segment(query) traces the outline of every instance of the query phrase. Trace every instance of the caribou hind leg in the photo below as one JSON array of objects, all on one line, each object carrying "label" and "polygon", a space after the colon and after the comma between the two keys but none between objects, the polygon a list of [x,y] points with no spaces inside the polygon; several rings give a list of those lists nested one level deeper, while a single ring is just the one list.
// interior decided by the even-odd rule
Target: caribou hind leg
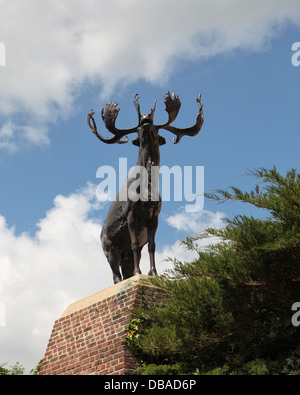
[{"label": "caribou hind leg", "polygon": [[122,255],[121,260],[121,268],[123,279],[124,280],[129,278],[133,276],[134,268],[134,260],[132,252],[125,255],[127,256]]},{"label": "caribou hind leg", "polygon": [[120,272],[121,254],[118,248],[114,246],[111,239],[108,237],[107,233],[107,229],[104,222],[100,237],[103,250],[104,253],[111,268],[113,275],[113,280],[115,284],[121,281],[122,281],[122,276]]},{"label": "caribou hind leg", "polygon": [[110,250],[107,258],[112,270],[113,274],[113,280],[115,284],[121,281],[122,281],[122,277],[120,271],[121,256],[119,252],[114,248],[112,247]]}]

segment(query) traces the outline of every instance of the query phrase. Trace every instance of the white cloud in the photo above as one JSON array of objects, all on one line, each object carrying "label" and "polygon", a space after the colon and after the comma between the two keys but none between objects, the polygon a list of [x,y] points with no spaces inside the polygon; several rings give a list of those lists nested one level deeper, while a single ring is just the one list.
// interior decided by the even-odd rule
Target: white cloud
[{"label": "white cloud", "polygon": [[218,212],[214,213],[207,210],[203,210],[198,212],[192,213],[187,213],[183,208],[179,212],[167,218],[168,224],[176,229],[188,232],[192,232],[193,234],[197,234],[205,230],[205,228],[211,227],[214,228],[220,228],[225,225],[222,219],[226,216],[223,212]]},{"label": "white cloud", "polygon": [[[30,125],[24,126],[12,123],[11,121],[7,121],[0,129],[0,150],[4,149],[9,152],[14,152],[19,148],[17,147],[25,142],[31,143],[35,145],[41,145],[48,144],[49,140],[47,134],[47,129],[44,124],[34,126]],[[20,138],[22,143],[20,145]]]},{"label": "white cloud", "polygon": [[99,237],[101,228],[98,222],[89,218],[94,209],[99,208],[99,203],[95,199],[95,186],[89,185],[83,190],[67,197],[59,195],[54,199],[54,206],[38,224],[38,232],[32,237],[25,233],[16,236],[14,228],[8,228],[4,217],[0,216],[0,302],[6,306],[6,327],[0,327],[0,363],[21,361],[28,369],[33,368],[45,352],[47,344],[54,322],[69,304],[111,285],[112,281],[111,271],[102,251]]},{"label": "white cloud", "polygon": [[20,125],[24,127],[22,133],[33,143],[47,142],[47,129],[34,127],[55,120],[60,116],[69,117],[73,103],[83,84],[87,82],[99,83],[105,96],[121,83],[129,83],[143,78],[151,83],[165,81],[175,69],[176,61],[201,59],[238,49],[255,50],[264,49],[277,31],[287,22],[300,23],[300,4],[298,0],[266,0],[262,2],[258,0],[245,1],[235,0],[187,0],[183,2],[178,0],[130,0],[108,1],[87,0],[83,2],[78,0],[42,0],[0,0],[0,39],[6,46],[6,67],[0,67],[0,114],[8,121],[13,119],[16,112],[26,114],[26,124],[16,124],[13,135],[7,136],[0,146],[9,148]]}]

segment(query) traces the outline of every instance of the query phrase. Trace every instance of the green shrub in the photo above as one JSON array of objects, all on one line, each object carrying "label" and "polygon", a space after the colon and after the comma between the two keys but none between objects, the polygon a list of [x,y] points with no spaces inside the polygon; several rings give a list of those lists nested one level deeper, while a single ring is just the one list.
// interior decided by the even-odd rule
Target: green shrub
[{"label": "green shrub", "polygon": [[[253,191],[243,192],[237,188],[232,188],[231,192],[218,190],[216,194],[207,194],[206,196],[219,202],[232,201],[241,201],[263,209],[265,216],[257,219],[243,215],[239,215],[227,220],[226,225],[221,229],[207,229],[199,235],[184,240],[185,247],[198,251],[199,257],[192,262],[181,262],[174,259],[174,269],[159,278],[150,281],[166,293],[166,297],[152,309],[140,309],[136,314],[136,318],[147,324],[134,340],[134,351],[141,356],[145,364],[167,365],[164,369],[169,372],[170,366],[184,366],[185,371],[202,373],[209,372],[228,374],[297,374],[299,370],[299,358],[294,352],[300,342],[300,334],[298,329],[291,324],[291,306],[298,301],[300,292],[300,175],[293,169],[283,177],[274,168],[270,170],[262,169],[249,173],[258,178],[261,184],[257,184]],[[199,241],[212,236],[218,238],[219,242],[210,246],[204,251],[198,247]]]}]

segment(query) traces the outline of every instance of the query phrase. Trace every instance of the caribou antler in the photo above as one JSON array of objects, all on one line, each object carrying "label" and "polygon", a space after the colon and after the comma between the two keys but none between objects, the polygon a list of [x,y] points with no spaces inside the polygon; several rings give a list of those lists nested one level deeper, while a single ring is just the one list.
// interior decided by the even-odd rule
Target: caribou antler
[{"label": "caribou antler", "polygon": [[[88,125],[92,132],[103,142],[109,144],[115,144],[113,143],[123,144],[128,142],[127,134],[133,133],[137,131],[137,127],[131,129],[127,129],[121,130],[115,127],[115,122],[118,114],[121,109],[117,108],[118,103],[107,103],[105,109],[105,113],[103,107],[101,111],[102,118],[107,129],[116,136],[110,139],[108,138],[104,138],[98,133],[96,123],[93,116],[96,113],[91,109],[88,114],[87,119]],[[125,141],[120,140],[126,135],[126,139]]]},{"label": "caribou antler", "polygon": [[168,92],[164,97],[165,107],[166,105],[165,111],[167,111],[169,115],[169,118],[167,123],[161,125],[157,125],[158,129],[168,127],[176,118],[180,109],[181,105],[180,99],[179,98],[177,94],[177,96],[172,92],[173,93]]},{"label": "caribou antler", "polygon": [[[104,138],[98,133],[96,124],[93,115],[95,114],[93,110],[90,110],[87,117],[87,123],[92,132],[103,142],[109,144],[117,143],[120,144],[128,143],[128,138],[126,135],[137,132],[139,126],[146,122],[153,121],[154,114],[156,106],[156,101],[153,109],[151,110],[151,114],[145,114],[141,115],[140,106],[137,93],[134,97],[134,105],[137,111],[139,119],[139,125],[131,129],[127,129],[121,130],[115,127],[115,121],[120,110],[116,102],[112,103],[110,102],[106,104],[105,111],[102,107],[101,115],[107,129],[115,135],[112,139]],[[203,116],[203,106],[201,103],[201,93],[196,99],[199,110],[195,125],[191,127],[183,129],[174,127],[169,125],[176,119],[181,106],[181,103],[178,96],[173,93],[168,92],[164,98],[166,108],[164,109],[168,112],[169,118],[167,123],[155,126],[158,129],[165,129],[178,136],[172,140],[176,145],[184,135],[192,136],[196,136],[199,132],[203,124],[204,119]],[[125,136],[127,137],[125,141],[120,140]]]},{"label": "caribou antler", "polygon": [[142,123],[144,119],[145,120],[149,121],[150,119],[153,121],[157,101],[155,100],[154,106],[152,110],[151,108],[151,113],[149,114],[141,114],[138,94],[135,94],[134,97],[134,105],[136,109],[138,116],[139,121],[139,125],[140,127]]},{"label": "caribou antler", "polygon": [[138,96],[140,95],[136,94],[134,96],[134,105],[136,109],[138,116],[139,121],[141,117],[140,107],[139,100],[138,101],[139,97]]},{"label": "caribou antler", "polygon": [[167,124],[158,126],[158,127],[169,131],[176,135],[177,137],[173,139],[174,144],[178,143],[184,135],[192,136],[196,136],[199,132],[202,126],[204,121],[203,114],[203,106],[201,103],[201,93],[197,98],[196,96],[196,101],[198,105],[199,110],[195,125],[191,127],[182,129],[171,126],[170,127],[170,123],[174,121],[177,115],[180,108],[180,103],[179,98],[172,94],[172,99],[169,93],[165,101],[166,105],[166,110],[169,114],[169,121]]}]

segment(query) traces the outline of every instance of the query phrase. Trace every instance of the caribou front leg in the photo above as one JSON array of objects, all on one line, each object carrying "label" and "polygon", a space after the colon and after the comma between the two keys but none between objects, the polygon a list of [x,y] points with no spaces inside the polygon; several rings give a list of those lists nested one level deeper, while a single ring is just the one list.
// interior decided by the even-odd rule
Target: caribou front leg
[{"label": "caribou front leg", "polygon": [[141,271],[139,265],[140,264],[141,252],[139,245],[136,228],[135,225],[135,221],[133,213],[133,211],[130,211],[128,215],[128,227],[130,235],[131,241],[131,247],[133,255],[134,261],[134,268],[133,275],[141,274]]},{"label": "caribou front leg", "polygon": [[158,218],[154,218],[152,222],[147,231],[148,231],[148,248],[150,263],[150,270],[148,274],[148,275],[153,276],[157,276],[157,273],[155,263],[155,252],[156,248],[155,241],[155,236],[158,225]]}]

